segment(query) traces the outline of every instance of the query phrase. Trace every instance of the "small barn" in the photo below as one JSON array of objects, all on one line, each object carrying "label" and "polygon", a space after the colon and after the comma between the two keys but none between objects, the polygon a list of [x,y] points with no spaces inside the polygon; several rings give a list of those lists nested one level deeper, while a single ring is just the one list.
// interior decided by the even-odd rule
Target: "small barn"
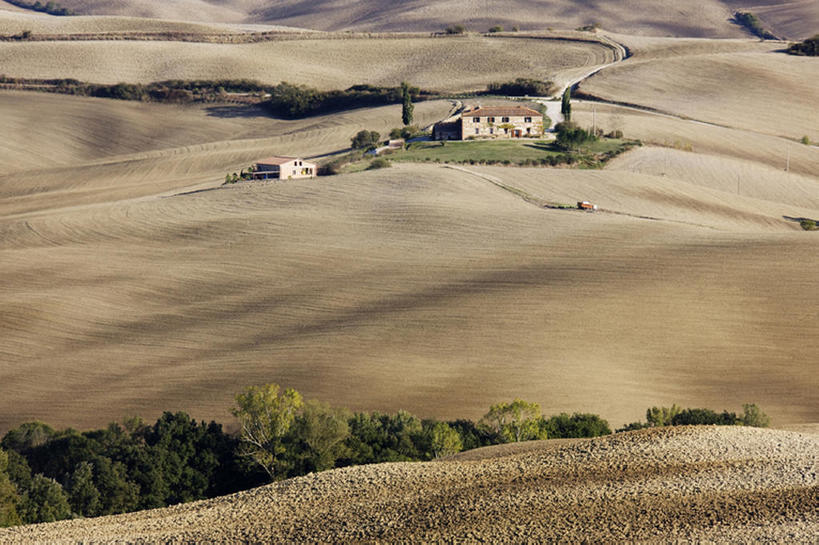
[{"label": "small barn", "polygon": [[257,161],[255,169],[252,174],[253,179],[290,179],[311,178],[316,175],[316,164],[309,162],[297,157],[274,156]]}]

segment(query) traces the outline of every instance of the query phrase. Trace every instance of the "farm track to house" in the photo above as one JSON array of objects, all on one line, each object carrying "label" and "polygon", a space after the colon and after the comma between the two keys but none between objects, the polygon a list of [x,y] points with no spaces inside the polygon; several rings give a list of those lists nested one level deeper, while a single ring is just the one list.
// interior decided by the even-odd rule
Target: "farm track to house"
[{"label": "farm track to house", "polygon": [[752,542],[813,543],[819,529],[818,436],[781,431],[722,427],[690,427],[647,430],[594,439],[534,442],[471,451],[430,463],[393,463],[346,468],[309,475],[220,498],[137,513],[0,530],[3,543],[67,543],[79,541],[110,543],[125,539],[135,543],[200,542],[425,542],[487,541],[497,543],[570,541],[667,543],[672,542]]}]

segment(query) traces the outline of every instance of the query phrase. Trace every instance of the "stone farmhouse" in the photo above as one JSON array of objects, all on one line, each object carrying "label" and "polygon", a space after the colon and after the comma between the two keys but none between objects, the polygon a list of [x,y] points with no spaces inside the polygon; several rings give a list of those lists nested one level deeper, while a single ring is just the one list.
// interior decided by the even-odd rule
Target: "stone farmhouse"
[{"label": "stone farmhouse", "polygon": [[313,163],[308,162],[296,157],[270,157],[258,161],[255,169],[252,174],[253,179],[288,179],[311,178],[315,176],[317,165]]},{"label": "stone farmhouse", "polygon": [[484,107],[479,106],[464,110],[457,119],[451,119],[434,124],[433,136],[434,140],[463,140],[473,138],[508,138],[541,137],[544,131],[541,112],[530,108],[519,106],[512,106]]}]

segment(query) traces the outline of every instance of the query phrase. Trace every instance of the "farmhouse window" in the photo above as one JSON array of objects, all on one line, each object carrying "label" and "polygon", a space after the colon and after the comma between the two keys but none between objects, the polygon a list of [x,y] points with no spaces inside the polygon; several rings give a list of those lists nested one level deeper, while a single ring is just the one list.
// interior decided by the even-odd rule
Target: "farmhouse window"
[{"label": "farmhouse window", "polygon": [[510,118],[508,117],[503,117],[502,120],[503,123],[508,123],[510,120]]},{"label": "farmhouse window", "polygon": [[489,117],[488,120],[488,122],[493,123],[495,122],[495,118],[493,117]]},{"label": "farmhouse window", "polygon": [[532,122],[532,118],[530,117],[525,117],[523,122],[530,123]]},{"label": "farmhouse window", "polygon": [[480,117],[473,117],[473,122],[478,123],[480,122]]},{"label": "farmhouse window", "polygon": [[475,134],[479,134],[480,133],[480,129],[476,127],[475,130]]},{"label": "farmhouse window", "polygon": [[494,128],[490,128],[489,131],[490,134],[494,134]]}]

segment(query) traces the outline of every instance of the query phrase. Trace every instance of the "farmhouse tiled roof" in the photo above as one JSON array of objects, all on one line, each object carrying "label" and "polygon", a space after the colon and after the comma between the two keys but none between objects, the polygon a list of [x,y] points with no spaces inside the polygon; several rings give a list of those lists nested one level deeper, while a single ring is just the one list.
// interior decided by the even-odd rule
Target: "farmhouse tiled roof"
[{"label": "farmhouse tiled roof", "polygon": [[461,115],[465,117],[496,117],[500,116],[503,117],[524,116],[529,117],[542,116],[541,112],[530,108],[518,106],[503,106],[501,107],[479,107],[473,110],[465,110]]},{"label": "farmhouse tiled roof", "polygon": [[263,159],[257,161],[257,164],[272,165],[280,165],[299,159],[296,157],[274,156]]}]

